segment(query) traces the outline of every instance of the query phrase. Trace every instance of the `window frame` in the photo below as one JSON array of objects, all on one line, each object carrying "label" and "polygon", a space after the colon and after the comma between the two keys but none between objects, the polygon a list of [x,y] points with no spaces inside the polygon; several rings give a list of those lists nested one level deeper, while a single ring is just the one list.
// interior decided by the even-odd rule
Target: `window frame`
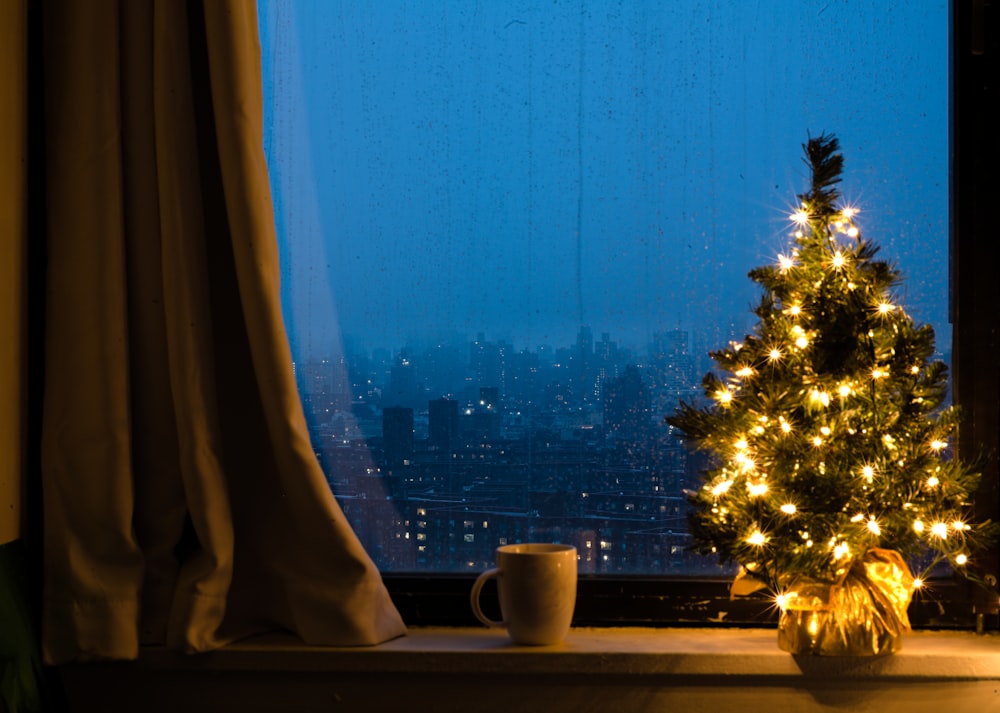
[{"label": "window frame", "polygon": [[[997,8],[991,12],[983,1],[950,2],[950,186],[951,217],[949,243],[950,274],[949,307],[953,329],[952,389],[965,416],[959,435],[958,453],[964,460],[984,457],[982,483],[974,506],[978,520],[1000,520],[1000,475],[995,454],[1000,450],[1000,314],[994,307],[1000,303],[1000,281],[995,279],[1000,264],[989,241],[988,203],[1000,188],[995,167],[1000,141],[991,127],[989,109],[997,92],[986,79],[1000,76],[998,58]],[[584,575],[580,576],[575,626],[681,626],[686,625],[775,626],[777,617],[771,602],[763,597],[730,597],[729,580],[692,577]],[[467,599],[475,575],[416,575],[384,573],[382,578],[405,621],[412,625],[475,625]],[[997,594],[954,574],[933,580],[933,597],[915,599],[908,612],[914,628],[999,629]],[[1000,570],[1000,553],[996,544],[981,557],[987,582]],[[483,607],[499,611],[495,595],[488,587],[483,591]]]},{"label": "window frame", "polygon": [[[949,3],[950,198],[951,216],[949,243],[950,274],[949,307],[953,329],[953,394],[966,415],[959,433],[958,452],[963,459],[972,460],[985,453],[982,484],[976,500],[976,519],[1000,520],[1000,476],[995,455],[1000,449],[1000,357],[1000,325],[997,270],[1000,265],[989,243],[988,205],[998,186],[995,170],[998,142],[990,127],[989,110],[993,93],[986,76],[997,77],[996,9],[988,9],[985,0]],[[681,576],[580,575],[575,625],[709,625],[768,626],[776,623],[776,612],[765,596],[730,598],[729,579]],[[475,625],[467,598],[476,574],[415,574],[384,572],[382,578],[405,621],[412,625]],[[954,575],[934,580],[932,599],[914,601],[909,612],[915,627],[999,629],[997,596]],[[982,558],[989,577],[1000,571],[1000,553],[995,546]],[[489,586],[484,592],[484,608],[496,607],[495,595]]]}]

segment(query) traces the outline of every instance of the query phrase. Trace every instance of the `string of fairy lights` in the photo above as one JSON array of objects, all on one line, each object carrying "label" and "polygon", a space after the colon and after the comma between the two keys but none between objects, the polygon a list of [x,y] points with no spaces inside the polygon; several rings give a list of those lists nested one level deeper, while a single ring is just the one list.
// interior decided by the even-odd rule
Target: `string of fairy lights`
[{"label": "string of fairy lights", "polygon": [[914,589],[924,586],[927,573],[945,559],[958,569],[970,564],[973,527],[965,519],[970,487],[979,476],[952,456],[950,444],[958,424],[957,410],[941,406],[947,387],[946,367],[933,360],[933,330],[917,326],[891,295],[899,272],[874,256],[878,249],[863,239],[857,225],[858,209],[803,201],[791,215],[795,245],[775,263],[750,273],[764,288],[756,333],[711,355],[727,376],[706,375],[705,387],[714,404],[700,410],[689,407],[674,422],[718,457],[701,490],[690,495],[701,512],[695,534],[711,546],[703,549],[722,554],[777,590],[790,574],[810,574],[830,580],[842,575],[854,560],[872,548],[886,547],[925,558],[924,568],[913,580]]}]

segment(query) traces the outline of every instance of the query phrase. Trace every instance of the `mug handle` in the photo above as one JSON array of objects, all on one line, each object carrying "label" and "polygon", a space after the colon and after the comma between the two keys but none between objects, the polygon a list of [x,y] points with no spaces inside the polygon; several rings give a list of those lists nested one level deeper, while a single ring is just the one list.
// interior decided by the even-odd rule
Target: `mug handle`
[{"label": "mug handle", "polygon": [[472,588],[470,596],[470,601],[473,612],[477,619],[488,627],[495,628],[501,628],[506,626],[505,622],[493,620],[486,616],[482,611],[480,604],[480,593],[486,581],[491,578],[495,578],[499,573],[499,568],[495,568],[486,571],[478,576]]}]

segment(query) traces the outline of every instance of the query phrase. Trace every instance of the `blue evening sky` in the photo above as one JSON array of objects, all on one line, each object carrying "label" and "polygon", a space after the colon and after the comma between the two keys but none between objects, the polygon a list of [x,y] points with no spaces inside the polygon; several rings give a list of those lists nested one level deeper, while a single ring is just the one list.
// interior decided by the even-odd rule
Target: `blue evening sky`
[{"label": "blue evening sky", "polygon": [[285,311],[294,347],[301,356],[324,356],[338,349],[341,338],[373,348],[485,333],[488,339],[508,339],[518,348],[570,344],[582,324],[641,350],[653,332],[677,327],[690,331],[695,351],[716,348],[750,328],[756,289],[746,276],[748,269],[773,260],[790,243],[787,213],[809,179],[800,148],[810,134],[835,133],[847,160],[842,192],[862,209],[859,225],[906,275],[900,297],[911,316],[934,325],[942,351],[951,343],[947,318],[948,142],[947,1],[741,0],[726,2],[591,0],[260,0],[261,28],[273,191],[282,246]]}]

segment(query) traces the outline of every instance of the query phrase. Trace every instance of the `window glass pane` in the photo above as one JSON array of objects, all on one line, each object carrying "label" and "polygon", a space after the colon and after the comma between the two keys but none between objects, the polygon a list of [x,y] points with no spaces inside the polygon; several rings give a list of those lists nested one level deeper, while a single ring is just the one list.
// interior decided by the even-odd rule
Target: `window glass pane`
[{"label": "window glass pane", "polygon": [[364,0],[260,0],[268,153],[283,262],[283,298],[298,380],[315,449],[344,510],[382,571],[477,571],[492,564],[496,545],[525,540],[568,541],[579,548],[581,572],[687,574],[719,571],[715,563],[686,554],[684,489],[696,483],[697,467],[662,421],[681,398],[697,398],[710,351],[744,335],[755,322],[749,309],[758,296],[747,270],[770,261],[790,243],[788,213],[809,177],[800,148],[810,134],[836,133],[845,154],[844,197],[861,208],[860,226],[905,273],[901,299],[914,319],[934,325],[943,359],[950,349],[947,303],[948,171],[947,2],[724,2]]}]

